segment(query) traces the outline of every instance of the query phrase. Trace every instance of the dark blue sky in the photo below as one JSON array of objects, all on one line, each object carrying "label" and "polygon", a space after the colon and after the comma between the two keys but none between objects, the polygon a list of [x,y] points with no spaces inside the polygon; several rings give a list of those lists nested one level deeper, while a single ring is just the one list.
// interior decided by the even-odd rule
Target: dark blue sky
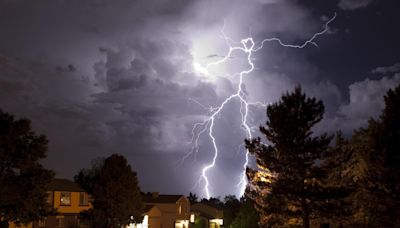
[{"label": "dark blue sky", "polygon": [[[328,37],[320,41],[320,44],[327,44],[326,48],[323,53],[314,52],[309,55],[310,60],[318,66],[328,78],[336,83],[341,89],[347,89],[348,85],[356,81],[360,81],[367,77],[376,79],[381,76],[371,74],[371,69],[381,66],[396,64],[400,58],[400,53],[395,50],[400,50],[400,32],[397,28],[399,24],[400,18],[398,11],[400,8],[400,2],[395,0],[389,0],[387,1],[372,1],[367,7],[356,10],[352,10],[342,11],[338,9],[338,17],[335,22],[335,26],[342,31],[335,36]],[[305,1],[304,5],[311,8],[315,16],[322,14],[331,12],[335,7],[336,1]]]}]

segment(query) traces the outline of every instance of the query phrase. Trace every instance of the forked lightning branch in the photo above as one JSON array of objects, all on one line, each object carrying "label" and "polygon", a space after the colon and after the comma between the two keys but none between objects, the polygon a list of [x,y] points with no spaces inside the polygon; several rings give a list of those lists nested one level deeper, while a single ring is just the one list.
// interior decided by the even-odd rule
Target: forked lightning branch
[{"label": "forked lightning branch", "polygon": [[[309,39],[300,44],[287,44],[280,39],[275,37],[265,39],[258,43],[254,41],[253,37],[248,37],[243,39],[239,42],[235,42],[224,34],[222,34],[229,48],[227,54],[221,59],[217,61],[209,63],[205,66],[195,62],[193,66],[198,73],[209,75],[212,67],[225,63],[231,59],[234,52],[242,52],[246,55],[248,68],[234,74],[239,76],[236,92],[227,97],[219,106],[209,108],[195,100],[190,99],[200,105],[204,108],[208,110],[209,114],[203,121],[195,123],[192,129],[192,136],[191,140],[192,148],[184,157],[182,161],[199,151],[199,139],[201,135],[207,132],[213,149],[213,156],[211,161],[202,168],[201,175],[199,179],[204,185],[204,193],[206,198],[210,198],[210,182],[207,173],[216,165],[216,161],[218,157],[219,151],[217,140],[215,133],[215,128],[216,118],[226,106],[230,102],[237,99],[240,103],[239,110],[240,111],[241,127],[248,138],[252,138],[252,132],[248,122],[249,106],[264,104],[260,102],[251,103],[247,101],[244,90],[245,85],[243,79],[253,71],[255,67],[253,61],[253,56],[256,52],[261,51],[266,42],[276,42],[283,47],[292,48],[297,48],[301,49],[309,45],[318,46],[315,39],[329,31],[329,25],[336,17],[336,13],[334,16],[324,24],[322,30],[316,33]],[[245,150],[245,160],[243,164],[243,170],[240,177],[240,181],[238,185],[239,189],[239,196],[243,195],[246,187],[247,182],[245,170],[249,162],[249,152]]]}]

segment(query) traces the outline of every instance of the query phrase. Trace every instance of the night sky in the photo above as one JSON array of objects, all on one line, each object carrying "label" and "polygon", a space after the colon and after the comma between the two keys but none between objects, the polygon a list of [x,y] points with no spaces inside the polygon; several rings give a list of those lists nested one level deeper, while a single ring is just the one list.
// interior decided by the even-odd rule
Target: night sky
[{"label": "night sky", "polygon": [[[249,102],[271,103],[278,100],[281,95],[300,83],[307,94],[323,100],[326,108],[325,119],[315,127],[315,133],[342,131],[348,137],[354,128],[365,126],[369,117],[377,117],[383,108],[383,94],[400,83],[400,0],[330,0],[326,1],[304,0],[206,0],[202,1],[188,0],[34,0],[0,0],[0,109],[15,115],[31,119],[35,131],[46,135],[50,142],[48,156],[43,162],[44,166],[56,171],[57,177],[70,178],[81,168],[89,168],[91,160],[117,153],[124,155],[137,173],[142,190],[173,194],[187,194],[191,191],[203,196],[204,181],[199,180],[203,166],[212,161],[213,151],[207,131],[199,137],[199,153],[190,155],[182,164],[181,159],[192,150],[192,127],[207,118],[210,113],[207,107],[216,107],[237,89],[238,76],[233,73],[249,68],[244,53],[236,52],[229,61],[212,68],[208,76],[194,69],[194,62],[203,66],[226,56],[229,48],[223,38],[221,30],[235,42],[250,36],[258,43],[265,38],[278,37],[286,43],[301,44],[322,29],[327,20],[338,14],[326,33],[315,40],[319,47],[309,45],[302,49],[282,47],[276,42],[265,43],[264,48],[253,55],[255,70],[244,79],[246,97]],[[237,100],[227,104],[215,121],[215,134],[219,150],[216,166],[208,171],[211,196],[237,194],[245,153],[242,143],[246,135],[240,126],[240,104]],[[258,126],[266,122],[265,107],[250,107],[248,121],[254,135],[258,136]]]}]

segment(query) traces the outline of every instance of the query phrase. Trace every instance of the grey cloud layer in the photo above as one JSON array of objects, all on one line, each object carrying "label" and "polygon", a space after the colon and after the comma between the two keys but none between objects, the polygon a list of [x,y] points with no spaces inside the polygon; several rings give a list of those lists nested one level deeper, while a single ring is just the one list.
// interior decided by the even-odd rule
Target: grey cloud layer
[{"label": "grey cloud layer", "polygon": [[[194,54],[191,49],[200,42],[199,48],[207,48],[208,43],[201,44],[203,37],[218,43],[213,50],[207,50],[204,60],[210,55],[224,56],[228,48],[219,35],[225,20],[225,32],[236,40],[248,36],[251,26],[251,33],[257,38],[280,36],[287,42],[298,42],[307,38],[314,32],[319,30],[322,22],[312,17],[309,11],[292,1],[277,0],[231,1],[139,1],[117,0],[112,2],[103,0],[77,1],[27,1],[0,1],[0,23],[5,35],[0,37],[0,107],[19,116],[25,116],[32,119],[35,129],[47,135],[50,140],[50,150],[46,165],[56,170],[60,176],[70,177],[78,168],[87,167],[91,159],[117,152],[125,155],[137,170],[143,190],[176,193],[194,191],[202,195],[201,188],[192,189],[196,182],[202,165],[211,159],[211,147],[205,135],[199,139],[201,148],[196,161],[192,157],[182,166],[176,166],[179,160],[190,148],[191,128],[195,122],[203,120],[209,112],[188,98],[194,98],[202,104],[215,107],[236,88],[236,79],[219,74],[210,80],[193,72],[192,65]],[[302,83],[308,94],[324,99],[331,122],[329,130],[337,127],[337,114],[344,115],[347,119],[358,118],[359,96],[373,96],[360,89],[373,81],[351,87],[350,104],[343,105],[343,96],[333,82],[318,76],[318,70],[301,55],[301,51],[289,51],[271,43],[255,56],[256,70],[246,78],[246,90],[251,101],[275,102],[283,92],[290,90],[297,84]],[[245,136],[240,129],[239,104],[233,101],[217,120],[218,129],[216,133],[221,150],[221,157],[218,161],[219,167],[211,171],[214,195],[236,194],[235,185],[242,168],[243,148],[238,150]],[[253,108],[249,119],[255,128],[265,122],[265,109]],[[227,64],[226,68],[246,66],[242,65]],[[239,61],[242,56],[238,54],[232,62]],[[378,86],[382,94],[387,86]],[[226,184],[219,179],[227,180]]]},{"label": "grey cloud layer", "polygon": [[[372,80],[368,78],[362,81],[355,82],[349,86],[349,102],[340,105],[335,115],[325,119],[320,125],[320,130],[333,129],[340,129],[347,135],[351,134],[353,130],[366,125],[370,118],[378,118],[384,107],[384,96],[389,89],[393,89],[400,84],[400,74],[398,70],[393,72],[390,75],[382,76],[381,79]],[[398,64],[387,67],[379,67],[380,71],[393,70]]]},{"label": "grey cloud layer", "polygon": [[367,7],[369,5],[374,1],[372,0],[340,0],[339,4],[339,8],[340,7],[345,10],[354,10]]}]

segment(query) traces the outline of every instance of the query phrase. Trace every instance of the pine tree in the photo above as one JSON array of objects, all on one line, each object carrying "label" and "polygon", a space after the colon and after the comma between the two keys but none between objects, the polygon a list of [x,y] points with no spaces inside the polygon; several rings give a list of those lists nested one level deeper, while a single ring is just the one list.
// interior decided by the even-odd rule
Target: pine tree
[{"label": "pine tree", "polygon": [[387,213],[391,218],[392,225],[400,225],[400,151],[400,84],[393,90],[389,90],[384,98],[385,102],[385,107],[380,118],[382,122],[383,133],[381,135],[379,145],[382,145],[381,151],[383,156],[384,174],[383,180],[386,186],[384,186],[390,202],[387,206]]},{"label": "pine tree", "polygon": [[348,162],[344,164],[347,168],[344,176],[353,179],[355,186],[355,190],[352,195],[353,203],[353,207],[355,211],[354,223],[361,226],[376,227],[396,227],[400,222],[400,193],[400,147],[398,142],[400,141],[400,86],[393,90],[389,90],[385,96],[385,107],[381,115],[378,119],[370,119],[367,127],[356,130],[352,137],[347,144],[353,158]]},{"label": "pine tree", "polygon": [[[365,168],[362,163],[354,163],[357,157],[353,157],[352,149],[349,145],[349,141],[342,137],[341,131],[336,134],[336,142],[328,151],[324,159],[324,166],[329,172],[326,181],[326,187],[329,186],[334,197],[330,197],[329,204],[324,205],[332,208],[327,208],[325,217],[331,218],[325,221],[330,223],[339,227],[346,225],[354,225],[354,218],[356,215],[356,210],[354,210],[353,205],[354,195],[352,194],[356,188],[356,181],[361,179],[365,174]],[[348,175],[351,173],[356,175]]]},{"label": "pine tree", "polygon": [[260,220],[259,225],[263,227],[272,227],[276,225],[285,225],[289,224],[298,225],[308,228],[311,220],[317,219],[326,214],[327,207],[325,203],[334,195],[333,190],[324,183],[328,173],[324,166],[319,163],[328,149],[331,138],[325,134],[318,136],[313,136],[312,127],[323,118],[324,108],[323,103],[313,98],[308,98],[302,92],[299,86],[292,93],[288,93],[282,96],[279,102],[267,106],[267,114],[268,120],[265,127],[260,127],[260,131],[266,137],[269,145],[263,143],[260,138],[246,140],[246,147],[256,159],[258,169],[247,168],[249,183],[247,194],[255,203],[256,208],[260,213]]}]

